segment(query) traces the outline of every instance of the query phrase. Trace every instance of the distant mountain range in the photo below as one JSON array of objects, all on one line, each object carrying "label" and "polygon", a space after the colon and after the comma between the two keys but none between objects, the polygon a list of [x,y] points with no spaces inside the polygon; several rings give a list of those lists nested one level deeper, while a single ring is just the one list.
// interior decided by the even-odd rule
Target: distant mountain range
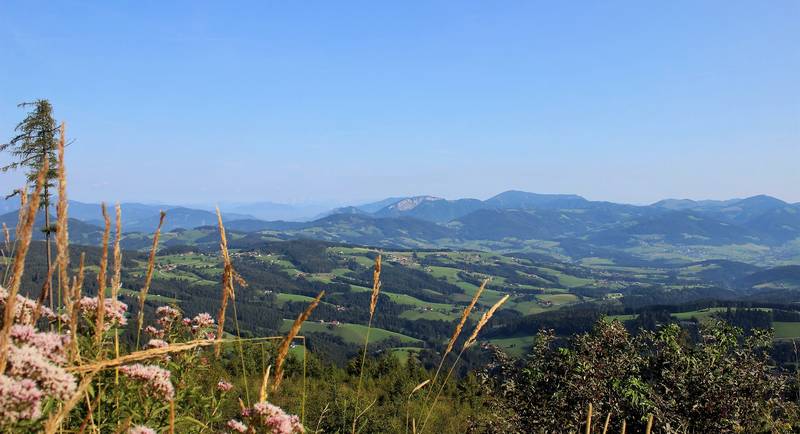
[{"label": "distant mountain range", "polygon": [[[395,197],[372,203],[333,209],[310,221],[302,222],[280,220],[268,221],[248,213],[222,213],[229,230],[275,238],[313,238],[339,242],[410,248],[468,248],[539,252],[577,259],[595,256],[604,257],[679,260],[729,259],[779,263],[800,262],[800,206],[763,195],[741,199],[696,201],[685,199],[669,199],[643,206],[588,200],[577,195],[541,194],[518,191],[506,191],[486,200],[468,199],[448,200],[431,196]],[[124,231],[148,234],[156,228],[160,209],[167,211],[165,231],[197,228],[212,232],[217,218],[213,212],[200,209],[127,203],[122,205]],[[70,216],[85,225],[70,229],[71,236],[84,242],[95,239],[102,223],[98,205],[70,201]],[[0,216],[11,227],[16,224],[16,211]],[[256,211],[256,205],[250,208],[241,205],[237,210]],[[176,236],[172,243],[179,243],[182,237]]]}]

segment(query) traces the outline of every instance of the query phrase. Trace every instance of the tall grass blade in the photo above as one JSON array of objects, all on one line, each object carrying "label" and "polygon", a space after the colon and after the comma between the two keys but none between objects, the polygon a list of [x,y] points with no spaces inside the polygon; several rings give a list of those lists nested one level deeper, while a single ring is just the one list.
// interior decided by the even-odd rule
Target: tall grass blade
[{"label": "tall grass blade", "polygon": [[365,336],[364,346],[361,360],[354,407],[354,416],[352,424],[352,434],[355,434],[357,420],[359,416],[358,410],[361,388],[363,380],[363,375],[368,347],[372,323],[379,296],[381,285],[380,277],[382,264],[381,263],[382,259],[381,254],[377,255],[373,271],[373,286],[370,301],[370,313],[367,330]]},{"label": "tall grass blade", "polygon": [[139,308],[136,345],[137,350],[140,345],[140,339],[144,318],[144,306],[150,286],[153,274],[155,261],[155,256],[157,251],[161,229],[166,215],[165,211],[161,211],[158,226],[154,234],[152,246],[149,256],[147,269],[144,286],[141,288],[139,296]]},{"label": "tall grass blade", "polygon": [[[64,305],[67,316],[71,318],[71,313],[72,303],[68,272],[69,268],[69,255],[68,216],[68,205],[66,188],[67,184],[65,161],[65,124],[61,123],[57,153],[58,155],[58,194],[56,232],[56,262],[59,272],[58,277],[59,289],[59,305]],[[59,315],[59,329],[61,322]]]},{"label": "tall grass blade", "polygon": [[442,383],[438,390],[437,394],[429,407],[424,421],[420,430],[421,433],[423,433],[434,408],[442,392],[464,352],[476,342],[477,337],[481,330],[488,322],[497,310],[509,299],[510,295],[505,295],[488,310],[481,318],[470,336],[464,344]]},{"label": "tall grass blade", "polygon": [[[476,291],[467,307],[465,308],[452,336],[451,337],[438,365],[433,378],[431,382],[431,386],[435,385],[442,367],[447,357],[452,350],[463,329],[464,326],[477,302],[489,281],[489,279],[484,279]],[[431,394],[433,387],[430,387],[426,395],[425,400],[426,405]]]},{"label": "tall grass blade", "polygon": [[105,304],[107,280],[106,276],[108,263],[108,246],[110,231],[110,220],[107,211],[106,203],[101,203],[102,215],[105,223],[102,241],[101,256],[99,270],[97,278],[98,288],[98,294],[97,315],[95,329],[95,343],[98,348],[98,357],[103,358],[102,343],[105,325]]},{"label": "tall grass blade", "polygon": [[36,213],[39,207],[41,193],[45,182],[45,177],[49,169],[49,162],[46,158],[37,178],[36,188],[30,200],[21,226],[17,235],[19,245],[15,252],[10,283],[8,289],[8,297],[5,305],[3,326],[0,330],[0,373],[5,372],[10,342],[10,334],[14,321],[14,314],[16,306],[16,300],[24,270],[26,258],[30,244]]},{"label": "tall grass blade", "polygon": [[307,307],[304,312],[298,315],[285,339],[281,343],[278,349],[276,360],[276,364],[275,378],[273,386],[273,391],[277,391],[281,384],[283,377],[283,366],[291,343],[297,335],[301,328],[303,323],[308,319],[313,311],[317,306],[324,295],[326,291],[322,290],[318,295]]}]

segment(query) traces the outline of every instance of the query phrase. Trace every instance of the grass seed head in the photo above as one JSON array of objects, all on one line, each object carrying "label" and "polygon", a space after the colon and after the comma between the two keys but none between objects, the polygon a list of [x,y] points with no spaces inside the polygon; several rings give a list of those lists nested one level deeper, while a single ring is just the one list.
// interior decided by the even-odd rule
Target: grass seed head
[{"label": "grass seed head", "polygon": [[490,319],[499,308],[503,304],[509,299],[509,295],[505,295],[482,316],[471,335],[464,344],[463,349],[465,349],[473,345],[476,341],[479,333],[483,327],[487,324]]},{"label": "grass seed head", "polygon": [[283,371],[283,365],[289,349],[290,344],[299,332],[304,321],[308,319],[313,311],[317,306],[324,295],[326,291],[322,290],[318,295],[297,318],[294,322],[288,334],[279,347],[275,362],[276,367],[275,378],[273,386],[273,390],[277,390],[282,381]]}]

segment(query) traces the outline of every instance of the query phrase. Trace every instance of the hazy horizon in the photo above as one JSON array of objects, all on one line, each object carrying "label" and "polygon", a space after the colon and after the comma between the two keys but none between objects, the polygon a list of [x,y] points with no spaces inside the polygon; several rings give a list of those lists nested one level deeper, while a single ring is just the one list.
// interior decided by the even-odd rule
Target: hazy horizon
[{"label": "hazy horizon", "polygon": [[[509,189],[484,197],[465,196],[461,197],[448,197],[432,194],[410,194],[406,195],[400,194],[381,197],[339,202],[331,200],[313,200],[289,202],[281,202],[267,199],[246,201],[214,201],[196,202],[153,200],[97,200],[69,197],[69,200],[89,204],[104,202],[111,204],[116,203],[135,203],[156,206],[160,205],[212,210],[218,206],[222,209],[231,209],[239,207],[263,204],[292,207],[296,209],[306,208],[312,210],[317,209],[323,211],[328,211],[335,208],[351,206],[362,206],[394,198],[406,198],[428,196],[447,200],[470,199],[487,200],[501,193],[509,191],[524,191],[529,193],[561,195],[571,195],[575,193],[546,193],[516,189]],[[789,204],[800,204],[775,195],[762,193],[758,195],[716,198],[665,197],[649,202],[624,202],[614,201],[602,198],[595,198],[578,195],[589,201],[608,202],[640,206],[648,206],[664,200],[691,200],[699,202],[708,201],[732,201],[746,199],[750,197],[765,195],[781,200]],[[10,198],[6,200],[16,201],[16,198]]]},{"label": "hazy horizon", "polygon": [[[0,141],[7,141],[24,114],[15,104],[37,98],[49,98],[74,143],[67,153],[70,197],[80,201],[192,203],[249,202],[356,204],[392,196],[487,197],[511,189],[542,193],[577,194],[592,200],[645,204],[667,198],[724,199],[765,194],[793,203],[800,202],[800,53],[800,2],[755,3],[734,1],[594,4],[474,3],[369,4],[365,3],[265,4],[247,1],[232,9],[215,2],[124,4],[57,2],[44,7],[28,2],[6,2],[0,11]],[[22,184],[22,174],[0,174],[4,191]],[[40,26],[28,26],[34,14]]]}]

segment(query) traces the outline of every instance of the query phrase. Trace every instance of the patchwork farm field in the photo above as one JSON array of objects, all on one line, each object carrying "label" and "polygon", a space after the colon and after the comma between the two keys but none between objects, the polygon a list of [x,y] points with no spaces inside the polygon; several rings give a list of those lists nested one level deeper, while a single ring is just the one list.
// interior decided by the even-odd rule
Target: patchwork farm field
[{"label": "patchwork farm field", "polygon": [[[382,288],[371,340],[397,350],[405,358],[410,353],[402,348],[436,347],[448,339],[453,326],[484,280],[488,282],[469,321],[475,322],[482,312],[505,295],[510,297],[484,339],[517,356],[525,354],[539,328],[536,318],[561,317],[560,324],[569,324],[571,312],[591,309],[608,313],[607,318],[630,322],[637,320],[638,314],[619,311],[661,303],[673,303],[720,294],[719,286],[742,274],[741,265],[722,262],[692,263],[681,266],[621,265],[610,259],[590,258],[576,262],[566,262],[536,254],[507,254],[479,251],[417,251],[382,249],[309,240],[244,242],[247,238],[239,237],[230,243],[233,265],[248,285],[237,290],[238,317],[243,333],[260,336],[280,334],[321,289],[327,292],[318,309],[300,333],[327,337],[330,350],[352,355],[365,334],[374,261],[379,253],[383,257]],[[197,244],[163,249],[158,253],[148,303],[172,303],[189,313],[202,311],[218,304],[218,287],[222,271],[221,261],[214,245]],[[147,257],[138,252],[128,252],[129,266],[123,274],[122,296],[134,300],[146,273]],[[723,313],[725,308],[711,307],[672,313],[674,320],[707,322]],[[800,337],[800,323],[774,320],[775,339],[785,340]],[[200,238],[197,230],[180,233],[190,241]],[[96,273],[98,267],[87,267],[87,272]],[[758,281],[758,285],[769,286],[769,282]]]},{"label": "patchwork farm field", "polygon": [[[328,334],[342,338],[347,343],[356,345],[364,342],[367,330],[367,326],[358,324],[340,323],[323,323],[306,321],[308,322],[303,323],[300,334],[315,333],[321,333]],[[422,343],[419,339],[414,338],[401,334],[373,327],[370,331],[370,342],[380,342],[389,339],[393,339],[405,344]],[[286,333],[291,327],[293,320],[284,320],[280,330],[281,333]]]}]

